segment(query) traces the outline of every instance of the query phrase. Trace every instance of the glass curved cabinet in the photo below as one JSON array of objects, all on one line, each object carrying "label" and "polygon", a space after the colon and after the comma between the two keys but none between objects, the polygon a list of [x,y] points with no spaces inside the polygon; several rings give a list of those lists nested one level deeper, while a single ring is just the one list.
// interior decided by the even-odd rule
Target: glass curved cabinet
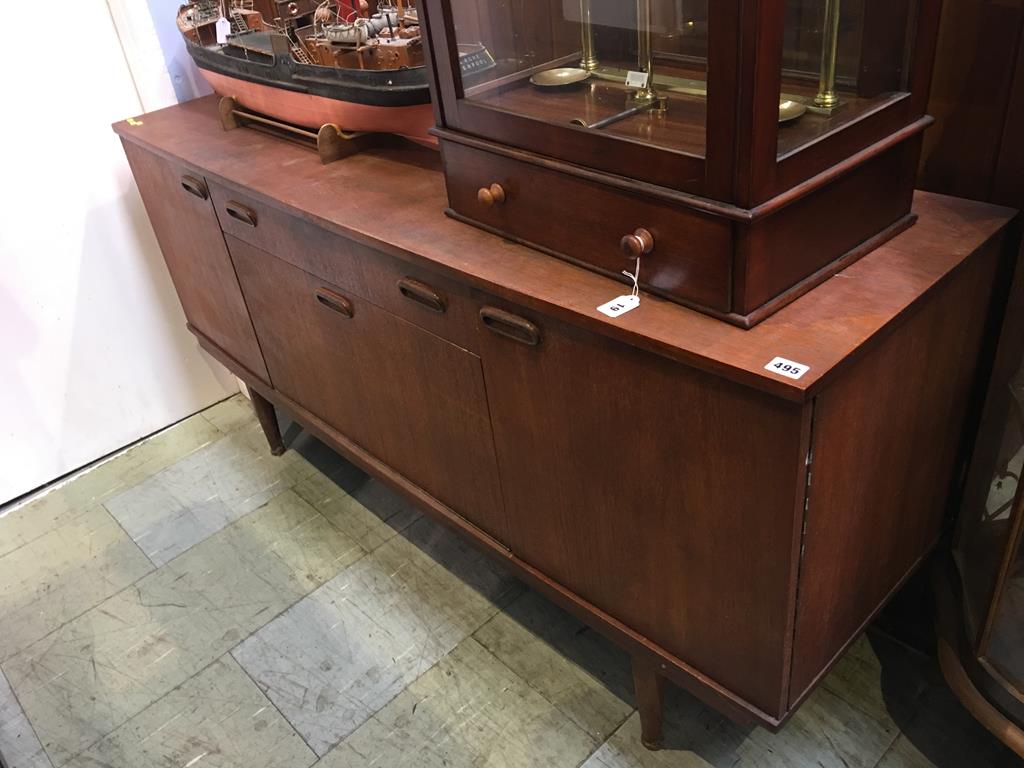
[{"label": "glass curved cabinet", "polygon": [[[991,730],[1024,757],[1024,555],[1021,539],[1024,534],[1024,483],[1020,482],[1024,463],[1024,275],[1019,263],[968,475],[953,548],[954,567],[949,584],[940,579],[940,601],[946,603],[942,632],[949,654],[942,658],[945,675],[966,706]],[[950,594],[960,598],[950,602]]]}]

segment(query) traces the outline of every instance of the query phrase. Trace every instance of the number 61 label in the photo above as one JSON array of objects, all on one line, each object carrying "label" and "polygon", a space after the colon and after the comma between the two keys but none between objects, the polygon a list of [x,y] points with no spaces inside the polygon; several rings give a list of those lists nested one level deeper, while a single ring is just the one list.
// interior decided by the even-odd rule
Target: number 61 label
[{"label": "number 61 label", "polygon": [[799,379],[809,370],[809,366],[780,357],[776,357],[764,367],[766,370],[792,379]]}]

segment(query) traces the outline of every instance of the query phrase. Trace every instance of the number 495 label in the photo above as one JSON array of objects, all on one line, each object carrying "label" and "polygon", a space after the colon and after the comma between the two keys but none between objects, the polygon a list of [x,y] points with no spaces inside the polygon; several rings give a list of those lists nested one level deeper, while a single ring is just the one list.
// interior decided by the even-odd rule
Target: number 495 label
[{"label": "number 495 label", "polygon": [[809,366],[780,357],[776,357],[764,367],[766,370],[792,379],[799,379],[809,370]]}]

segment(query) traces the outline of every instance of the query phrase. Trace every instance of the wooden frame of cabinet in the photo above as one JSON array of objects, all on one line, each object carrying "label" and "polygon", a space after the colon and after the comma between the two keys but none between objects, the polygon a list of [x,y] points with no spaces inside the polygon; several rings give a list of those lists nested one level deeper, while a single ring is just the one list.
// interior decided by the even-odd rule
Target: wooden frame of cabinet
[{"label": "wooden frame of cabinet", "polygon": [[[641,229],[651,234],[641,269],[641,285],[647,291],[747,329],[913,224],[911,203],[923,132],[932,120],[925,114],[937,36],[940,0],[919,0],[915,3],[865,3],[862,75],[880,71],[884,36],[902,28],[895,20],[902,12],[908,59],[893,66],[905,75],[905,86],[871,109],[787,150],[780,149],[779,100],[783,82],[783,42],[787,0],[745,4],[734,1],[709,3],[705,139],[703,156],[588,129],[466,98],[485,86],[465,87],[460,71],[453,0],[424,0],[421,10],[428,33],[436,117],[448,188],[448,215],[622,281],[621,271],[634,265],[638,253],[624,245]],[[547,203],[553,194],[565,202],[554,216]],[[480,192],[498,187],[500,201]],[[904,51],[902,35],[894,49]]]},{"label": "wooden frame of cabinet", "polygon": [[[925,557],[942,532],[944,496],[959,475],[961,431],[967,424],[996,277],[1014,243],[1007,210],[935,197],[919,197],[922,225],[749,332],[645,295],[641,308],[612,324],[593,309],[616,294],[616,283],[448,220],[435,212],[443,187],[433,156],[423,149],[381,148],[324,169],[304,150],[251,131],[220,132],[213,102],[206,100],[145,116],[143,127],[117,124],[154,225],[184,175],[201,178],[210,194],[207,207],[189,214],[217,224],[226,237],[206,254],[185,250],[162,224],[156,230],[173,275],[193,260],[226,254],[250,324],[234,339],[218,316],[196,314],[197,298],[182,295],[188,321],[200,344],[252,387],[262,422],[272,422],[268,403],[281,406],[328,444],[502,561],[509,569],[632,653],[645,742],[658,742],[662,680],[671,680],[738,720],[779,728],[871,618]],[[796,381],[765,369],[775,353],[809,366]],[[378,210],[386,201],[405,228],[352,212]],[[240,359],[255,340],[268,376]],[[207,286],[174,275],[180,291],[202,293]]]}]

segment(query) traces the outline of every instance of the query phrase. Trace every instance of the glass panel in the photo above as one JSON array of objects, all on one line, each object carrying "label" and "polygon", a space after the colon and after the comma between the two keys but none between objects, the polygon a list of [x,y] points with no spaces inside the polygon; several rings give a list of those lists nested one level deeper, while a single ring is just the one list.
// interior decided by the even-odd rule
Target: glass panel
[{"label": "glass panel", "polygon": [[785,24],[778,152],[780,157],[789,154],[826,133],[848,124],[870,111],[907,94],[908,60],[912,41],[916,0],[787,0]]},{"label": "glass panel", "polygon": [[[1014,550],[1001,593],[997,599],[993,624],[987,652],[982,650],[993,666],[1019,690],[1024,690],[1024,555],[1020,548],[1020,532],[1016,531],[1012,538]],[[1015,520],[1015,527],[1019,528],[1021,521],[1019,507]],[[1019,477],[1020,468],[1018,464],[1017,471]]]},{"label": "glass panel", "polygon": [[994,618],[987,648],[979,650],[1017,689],[1024,689],[1024,558],[1021,551],[1021,527],[1024,523],[1024,487],[1020,483],[1021,473],[1024,468],[1024,363],[1010,382],[1011,397],[1009,427],[1003,442],[1003,455],[1012,454],[1001,471],[1004,481],[1004,494],[1011,494],[1015,491],[1016,499],[1011,495],[992,513],[993,537],[1003,539],[1004,545],[996,557],[996,567],[1004,563],[1004,547],[1013,547],[1009,564],[1000,593],[995,596]]},{"label": "glass panel", "polygon": [[[956,559],[962,578],[969,636],[978,637],[994,600],[997,577],[1012,537],[1012,527],[1018,523],[1014,513],[1024,501],[1024,487],[1019,483],[1024,465],[1024,363],[1005,386],[993,391],[994,412],[986,415],[986,427],[979,436],[972,470],[965,493],[957,544]],[[1004,641],[1011,636],[1020,638],[1024,601],[1024,569],[1019,559],[1010,572],[1002,628],[997,632]],[[993,636],[993,652],[998,644]]]},{"label": "glass panel", "polygon": [[628,138],[701,157],[705,154],[707,43],[707,0],[451,0],[456,40],[459,46],[465,98],[555,125],[571,125],[617,137]]}]

